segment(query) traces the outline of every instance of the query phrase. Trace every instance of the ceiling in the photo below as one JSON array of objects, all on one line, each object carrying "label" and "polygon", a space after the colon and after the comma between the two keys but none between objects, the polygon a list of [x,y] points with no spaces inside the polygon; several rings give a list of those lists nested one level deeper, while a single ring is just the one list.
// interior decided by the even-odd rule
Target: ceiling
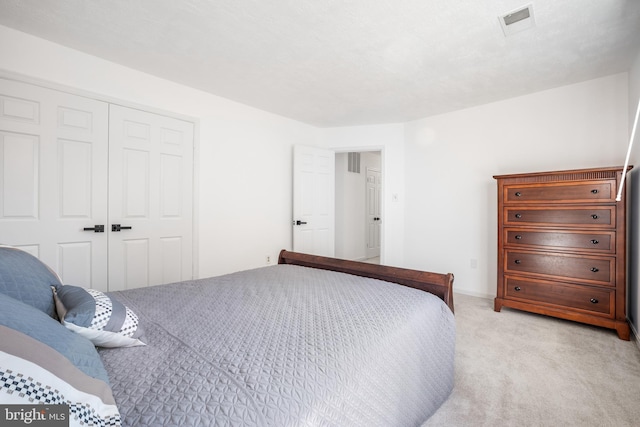
[{"label": "ceiling", "polygon": [[[0,0],[0,24],[154,75],[315,126],[324,127],[403,122],[626,71],[640,51],[640,0],[625,0],[281,0]],[[505,37],[497,17],[532,3],[535,27]]]}]

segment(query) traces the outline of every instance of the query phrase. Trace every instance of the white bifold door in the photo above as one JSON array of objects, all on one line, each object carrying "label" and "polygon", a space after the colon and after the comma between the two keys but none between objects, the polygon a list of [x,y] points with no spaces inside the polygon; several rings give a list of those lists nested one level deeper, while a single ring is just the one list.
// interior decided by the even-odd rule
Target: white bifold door
[{"label": "white bifold door", "polygon": [[102,290],[107,289],[107,232],[94,233],[83,229],[107,224],[108,152],[108,104],[93,100],[22,83],[0,79],[0,243],[17,246],[32,253],[56,271],[66,282]]},{"label": "white bifold door", "polygon": [[192,247],[193,141],[193,124],[183,121],[143,111],[110,105],[109,144],[109,219],[110,227],[109,250],[109,273],[110,291],[186,280],[192,278]]},{"label": "white bifold door", "polygon": [[0,79],[0,243],[20,247],[38,257],[60,275],[64,283],[102,290],[117,290],[185,280],[192,277],[192,206],[193,124],[173,118],[118,106],[101,101],[11,80]]}]

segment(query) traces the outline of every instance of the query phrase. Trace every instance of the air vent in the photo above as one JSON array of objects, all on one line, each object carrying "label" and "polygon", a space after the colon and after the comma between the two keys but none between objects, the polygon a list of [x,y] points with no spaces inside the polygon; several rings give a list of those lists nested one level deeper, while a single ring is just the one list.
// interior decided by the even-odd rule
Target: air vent
[{"label": "air vent", "polygon": [[506,25],[508,26],[520,21],[530,18],[531,14],[530,15],[530,10],[528,7],[526,8],[518,11],[504,16],[503,19]]},{"label": "air vent", "polygon": [[360,157],[361,153],[359,152],[349,152],[348,155],[348,172],[356,173],[360,173]]},{"label": "air vent", "polygon": [[528,4],[503,15],[498,18],[505,36],[509,36],[516,33],[535,27],[535,22],[532,4]]}]

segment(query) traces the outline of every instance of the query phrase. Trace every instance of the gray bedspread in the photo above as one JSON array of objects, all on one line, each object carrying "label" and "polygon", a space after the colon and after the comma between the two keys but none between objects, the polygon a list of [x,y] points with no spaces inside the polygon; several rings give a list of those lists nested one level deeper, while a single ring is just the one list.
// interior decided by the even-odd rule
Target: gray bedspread
[{"label": "gray bedspread", "polygon": [[289,265],[276,265],[212,278],[110,293],[136,312],[146,333],[148,346],[100,350],[125,426],[400,426],[419,426],[446,400],[453,388],[454,372],[455,323],[452,312],[441,300],[430,294],[390,283],[334,272]]}]

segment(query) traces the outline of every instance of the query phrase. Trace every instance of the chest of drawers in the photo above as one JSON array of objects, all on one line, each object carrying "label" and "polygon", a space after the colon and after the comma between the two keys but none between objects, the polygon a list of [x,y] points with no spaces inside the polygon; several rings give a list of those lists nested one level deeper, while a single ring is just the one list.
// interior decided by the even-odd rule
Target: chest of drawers
[{"label": "chest of drawers", "polygon": [[615,201],[622,174],[622,167],[616,167],[494,176],[498,187],[498,262],[497,295],[494,302],[494,311],[500,311],[503,306],[614,329],[621,339],[629,340],[630,332],[626,316],[626,198],[624,192],[620,201]]}]

